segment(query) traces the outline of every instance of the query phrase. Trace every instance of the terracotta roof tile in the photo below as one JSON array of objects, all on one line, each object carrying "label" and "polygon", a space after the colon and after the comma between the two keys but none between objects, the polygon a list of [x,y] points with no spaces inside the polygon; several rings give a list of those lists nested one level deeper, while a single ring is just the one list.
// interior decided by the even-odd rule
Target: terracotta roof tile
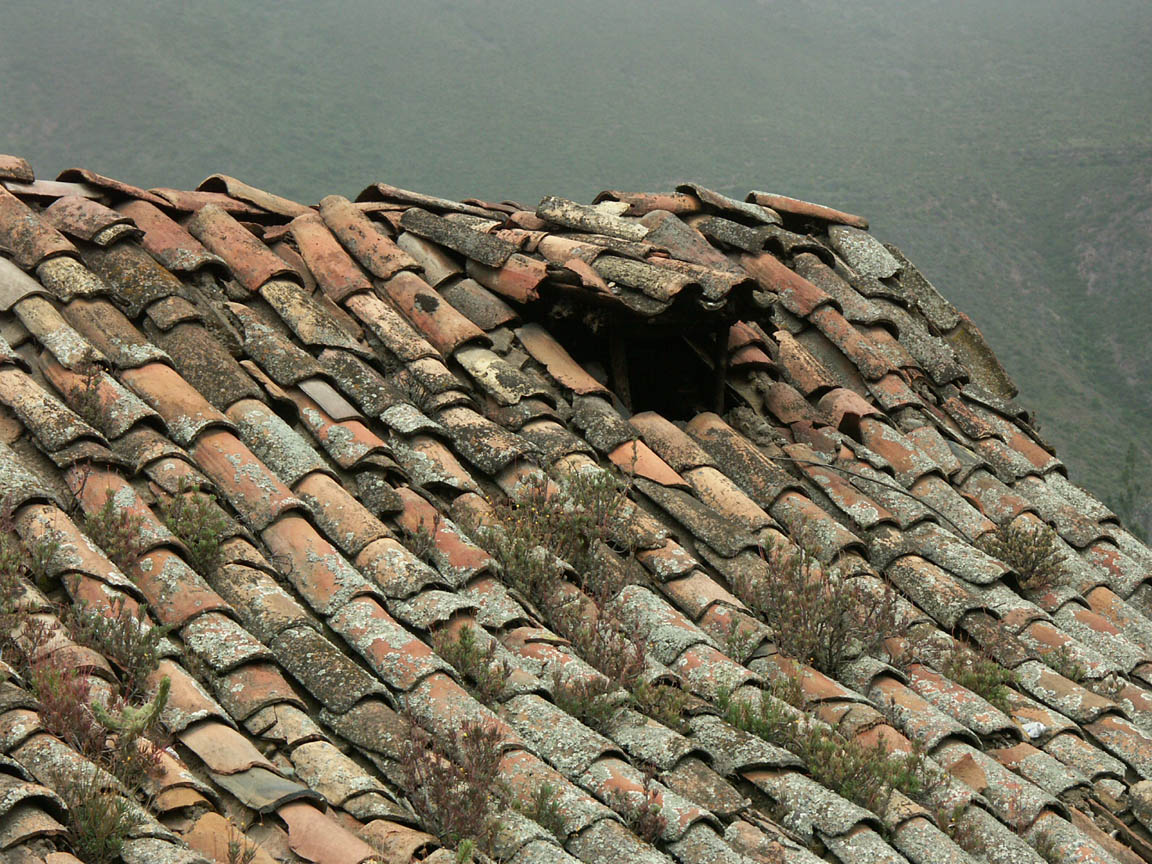
[{"label": "terracotta roof tile", "polygon": [[[0,395],[6,401],[0,484],[25,541],[65,540],[46,570],[75,603],[142,605],[176,629],[148,692],[167,674],[173,687],[161,720],[196,764],[170,770],[151,806],[203,849],[226,829],[217,809],[234,798],[268,817],[246,834],[273,855],[362,862],[372,853],[346,830],[386,840],[404,860],[435,847],[393,785],[408,732],[394,705],[445,740],[467,720],[498,726],[502,778],[524,802],[549,783],[562,805],[564,849],[546,828],[511,815],[494,851],[514,862],[621,860],[703,862],[810,858],[785,829],[841,858],[959,864],[964,855],[913,801],[871,815],[799,772],[798,759],[712,714],[723,692],[755,706],[769,680],[798,674],[807,709],[769,703],[895,753],[922,741],[934,761],[956,771],[930,803],[950,811],[964,845],[998,864],[1032,860],[1029,842],[1066,858],[1127,861],[1140,842],[1092,802],[1122,800],[1132,779],[1149,773],[1151,552],[1117,525],[1114,513],[1068,481],[978,335],[895,248],[873,241],[858,216],[759,192],[744,202],[693,184],[667,195],[604,193],[594,207],[546,198],[536,216],[511,203],[455,202],[376,184],[355,204],[333,195],[314,210],[217,174],[201,191],[148,191],[77,170],[57,184],[9,183],[0,224],[30,273],[0,258],[0,323],[16,350],[0,342]],[[548,630],[550,609],[523,601],[473,520],[493,521],[501,504],[600,470],[622,478],[629,502],[597,559],[632,582],[603,607],[635,629],[645,648],[643,680],[682,689],[671,728],[630,706],[594,729],[565,711],[551,678],[612,687],[583,643]],[[908,663],[905,673],[867,656],[829,677],[774,654],[772,626],[727,587],[773,576],[760,548],[800,540],[870,593],[892,584],[908,637],[886,643]],[[696,415],[633,379],[621,403],[600,380],[622,376],[592,303],[625,320],[648,317],[643,349],[703,358],[711,338],[688,334],[683,300],[693,299],[692,324],[723,334],[730,412]],[[1012,520],[1053,525],[1063,538],[1069,585],[1023,595],[1005,565],[970,544]],[[509,666],[509,684],[491,705],[480,704],[420,634],[459,634],[466,625]],[[178,495],[223,516],[222,565],[197,575],[156,509]],[[18,686],[0,686],[0,744],[37,770],[71,752],[45,735]],[[106,488],[130,518],[143,554],[121,573],[68,515],[99,511]],[[945,674],[947,653],[961,648],[947,630],[1016,672],[1003,712]],[[55,653],[109,695],[118,687],[112,663],[57,630]],[[666,819],[653,847],[628,830],[651,763]],[[127,854],[164,862],[192,854],[152,820]],[[590,618],[602,614],[569,568],[555,595]],[[1085,688],[1039,661],[1057,650],[1083,670]],[[218,258],[164,213],[202,211],[190,221]],[[784,829],[740,798],[754,785]],[[219,703],[180,665],[185,658],[213,688]],[[47,598],[28,592],[37,616],[49,620]],[[82,241],[84,263],[52,224]]]},{"label": "terracotta roof tile", "polygon": [[33,170],[28,162],[20,157],[0,153],[0,180],[13,181],[20,183],[31,183],[35,179]]},{"label": "terracotta roof tile", "polygon": [[296,272],[253,236],[222,207],[212,204],[199,209],[187,224],[187,230],[211,251],[227,261],[237,280],[247,289],[254,292],[270,279],[275,278],[300,279]]},{"label": "terracotta roof tile", "polygon": [[19,199],[4,189],[0,187],[0,249],[5,249],[22,269],[31,270],[49,258],[60,255],[78,257],[78,251],[62,234],[53,228]]},{"label": "terracotta roof tile", "polygon": [[102,246],[138,233],[134,231],[109,231],[115,226],[125,226],[130,229],[134,227],[130,218],[90,199],[77,196],[69,196],[58,199],[43,211],[45,221],[66,235]]},{"label": "terracotta roof tile", "polygon": [[867,220],[851,214],[821,205],[777,194],[754,191],[749,193],[748,200],[787,215],[847,225],[860,229],[867,230],[869,226]]}]

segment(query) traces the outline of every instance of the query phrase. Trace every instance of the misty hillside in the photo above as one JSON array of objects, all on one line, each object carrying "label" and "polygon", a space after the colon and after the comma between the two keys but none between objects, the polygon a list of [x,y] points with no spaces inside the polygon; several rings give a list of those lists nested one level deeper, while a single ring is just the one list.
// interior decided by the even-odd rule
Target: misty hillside
[{"label": "misty hillside", "polygon": [[742,0],[549,4],[438,1],[407,4],[355,0],[335,6],[269,2],[45,3],[9,0],[0,37],[0,151],[22,154],[46,177],[77,164],[143,185],[194,185],[218,171],[309,203],[332,190],[352,195],[376,179],[441,195],[519,198],[532,205],[545,193],[589,200],[602,188],[657,189],[690,178],[731,194],[764,188],[866,214],[879,238],[895,243],[983,330],[1078,481],[1114,503],[1131,484],[1122,477],[1126,453],[1134,446],[1143,482],[1152,489],[1150,289],[1152,279],[1152,7],[1142,0],[1086,4],[1064,0],[948,2],[783,2]]}]

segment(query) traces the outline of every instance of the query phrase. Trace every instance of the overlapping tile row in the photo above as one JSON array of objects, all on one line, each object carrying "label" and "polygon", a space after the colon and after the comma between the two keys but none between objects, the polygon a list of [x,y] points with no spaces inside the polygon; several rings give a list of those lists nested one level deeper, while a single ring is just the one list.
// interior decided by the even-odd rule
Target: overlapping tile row
[{"label": "overlapping tile row", "polygon": [[[413,722],[444,738],[475,721],[498,731],[501,782],[524,802],[548,788],[559,803],[560,825],[547,829],[516,813],[505,815],[498,853],[509,861],[839,861],[1133,861],[1148,854],[1151,764],[1152,554],[1099,502],[1069,481],[974,325],[858,216],[779,195],[753,191],[743,202],[691,183],[666,194],[604,192],[592,206],[549,196],[533,211],[513,202],[451,201],[379,184],[308,207],[218,174],[193,191],[144,190],[79,168],[41,182],[21,159],[0,158],[0,401],[5,405],[3,490],[22,537],[65,536],[73,552],[52,573],[71,602],[144,604],[173,644],[159,671],[173,683],[162,723],[174,737],[171,762],[135,843],[171,860],[223,859],[230,816],[275,860],[419,860],[437,846],[401,793],[400,762]],[[686,693],[676,729],[627,706],[595,730],[560,708],[556,686],[601,675],[521,597],[478,537],[461,528],[572,474],[606,470],[626,477],[635,508],[620,543],[642,572],[607,607],[646,633],[646,676]],[[822,568],[877,596],[894,586],[902,632],[833,678],[777,651],[772,631],[739,594],[774,574],[764,549],[815,548]],[[920,804],[899,795],[875,814],[820,785],[797,757],[725,722],[717,705],[759,701],[783,679],[798,681],[805,711],[779,703],[802,723],[829,724],[845,739],[901,754],[919,745],[945,777]],[[42,765],[72,757],[37,726],[34,701],[15,679],[1,721],[15,804],[0,816],[0,847],[63,850],[66,815]],[[980,538],[1011,522],[1053,526],[1068,577],[1052,591],[1027,591],[1008,565],[980,549]],[[215,494],[229,526],[218,565],[202,573],[157,515],[164,502]],[[502,694],[483,703],[433,647],[467,629],[510,671]],[[137,516],[142,554],[122,573],[80,530],[108,497]],[[948,677],[946,658],[975,648],[1016,674],[1005,706],[997,707]],[[660,829],[648,844],[630,830],[647,800],[660,806]],[[112,668],[74,651],[97,690]],[[1077,681],[1043,661],[1057,650]],[[28,593],[38,615],[52,613],[47,597]],[[591,604],[573,581],[567,602]]]}]

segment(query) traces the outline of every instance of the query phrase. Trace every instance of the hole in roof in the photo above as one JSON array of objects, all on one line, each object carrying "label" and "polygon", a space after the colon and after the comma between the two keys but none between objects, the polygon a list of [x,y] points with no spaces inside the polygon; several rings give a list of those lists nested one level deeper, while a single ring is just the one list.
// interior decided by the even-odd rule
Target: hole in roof
[{"label": "hole in roof", "polygon": [[582,367],[614,393],[625,412],[655,411],[670,420],[690,420],[700,412],[715,410],[716,377],[711,359],[715,351],[717,338],[727,340],[727,327],[718,328],[717,322],[706,318],[695,324],[678,323],[673,326],[613,317],[598,311],[584,310],[575,314],[563,314],[559,308],[552,307],[547,325],[550,332]]}]

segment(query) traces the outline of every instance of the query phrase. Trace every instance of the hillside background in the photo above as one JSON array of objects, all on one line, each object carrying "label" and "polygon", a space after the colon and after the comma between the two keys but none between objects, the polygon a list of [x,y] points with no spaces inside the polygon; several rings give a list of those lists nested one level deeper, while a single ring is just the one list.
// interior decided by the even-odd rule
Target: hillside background
[{"label": "hillside background", "polygon": [[897,244],[984,331],[1077,480],[1149,527],[1152,515],[1152,197],[1152,5],[1146,0],[854,0],[850,3],[821,0],[632,0],[528,3],[479,0],[292,2],[209,0],[99,3],[6,0],[0,33],[0,151],[26,156],[44,177],[77,164],[139,184],[192,187],[217,170],[309,203],[332,191],[352,195],[374,180],[447,196],[512,197],[532,204],[547,192],[587,201],[602,188],[658,190],[688,178],[740,196],[751,187],[816,200],[869,216],[876,236]]}]

